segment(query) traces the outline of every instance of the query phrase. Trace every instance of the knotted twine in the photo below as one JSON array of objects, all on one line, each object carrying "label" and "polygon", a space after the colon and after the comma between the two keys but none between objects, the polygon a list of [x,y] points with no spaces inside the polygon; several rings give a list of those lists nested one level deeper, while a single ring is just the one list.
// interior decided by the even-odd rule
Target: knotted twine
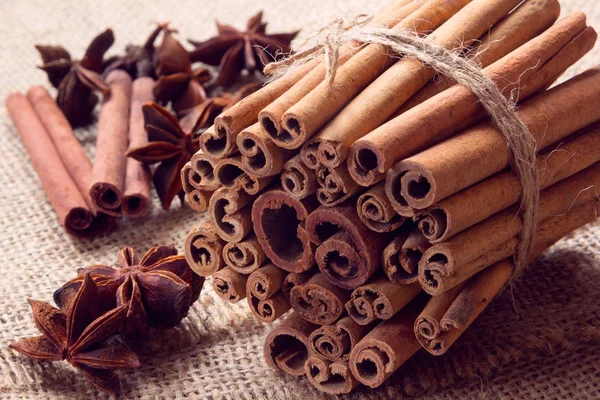
[{"label": "knotted twine", "polygon": [[354,41],[363,44],[376,44],[386,46],[396,54],[411,57],[434,69],[436,73],[444,75],[465,86],[477,97],[489,115],[493,123],[501,133],[507,142],[512,167],[518,178],[521,186],[520,209],[522,224],[519,241],[513,257],[515,266],[512,276],[519,276],[526,267],[535,236],[539,197],[539,179],[536,164],[536,141],[527,127],[519,118],[513,98],[507,99],[492,80],[485,75],[481,67],[474,62],[427,39],[420,37],[415,31],[372,27],[365,27],[366,20],[356,20],[348,22],[338,18],[329,27],[323,28],[314,36],[308,39],[316,39],[316,45],[302,49],[285,59],[268,64],[265,68],[265,73],[279,75],[286,73],[309,61],[320,54],[324,54],[327,80],[330,86],[333,85],[338,68],[339,50],[342,44]]}]

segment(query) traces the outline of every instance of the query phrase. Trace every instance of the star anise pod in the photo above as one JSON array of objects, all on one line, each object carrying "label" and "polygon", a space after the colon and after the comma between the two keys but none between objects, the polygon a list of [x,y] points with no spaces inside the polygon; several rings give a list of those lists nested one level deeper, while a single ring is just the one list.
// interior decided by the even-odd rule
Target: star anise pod
[{"label": "star anise pod", "polygon": [[272,34],[266,34],[266,24],[262,20],[262,11],[249,19],[245,31],[240,31],[231,26],[217,23],[218,36],[205,41],[188,40],[197,48],[190,52],[190,59],[194,62],[200,61],[210,65],[219,65],[219,75],[214,83],[220,86],[227,86],[234,82],[244,68],[252,74],[257,68],[262,71],[262,67],[274,59],[272,55],[279,52],[286,53],[290,52],[290,43],[300,31],[288,33]]},{"label": "star anise pod", "polygon": [[96,388],[118,398],[120,390],[120,381],[114,370],[119,368],[140,367],[139,359],[126,345],[114,337],[125,321],[128,309],[125,304],[103,314],[99,312],[98,301],[98,287],[88,273],[82,277],[79,288],[66,305],[66,313],[44,302],[29,299],[35,323],[42,335],[23,339],[11,344],[10,348],[34,359],[49,361],[58,361],[65,360],[82,372]]},{"label": "star anise pod", "polygon": [[104,67],[103,58],[105,53],[112,45],[114,41],[114,36],[111,29],[107,29],[93,39],[81,60],[72,60],[68,51],[61,46],[47,46],[37,45],[36,48],[42,57],[43,65],[39,67],[46,72],[52,85],[58,88],[57,103],[59,107],[73,126],[81,126],[90,122],[93,110],[99,100],[94,91],[98,91],[105,95],[109,93],[109,88],[104,82],[101,76]]},{"label": "star anise pod", "polygon": [[133,248],[125,247],[118,253],[118,270],[101,264],[81,269],[78,276],[64,285],[54,293],[55,303],[62,308],[69,303],[73,293],[77,293],[88,274],[98,286],[98,298],[110,306],[125,307],[126,311],[123,333],[132,337],[151,336],[154,329],[166,329],[176,326],[187,314],[191,305],[198,299],[204,280],[190,269],[184,255],[177,255],[177,250],[172,246],[158,246],[151,249],[139,260]]}]

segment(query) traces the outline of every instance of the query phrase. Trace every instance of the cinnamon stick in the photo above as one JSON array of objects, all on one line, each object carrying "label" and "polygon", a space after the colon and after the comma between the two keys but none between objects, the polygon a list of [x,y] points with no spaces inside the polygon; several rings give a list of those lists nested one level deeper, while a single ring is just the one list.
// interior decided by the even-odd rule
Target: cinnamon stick
[{"label": "cinnamon stick", "polygon": [[412,225],[412,223],[408,223],[405,228],[401,229],[385,248],[382,253],[381,262],[383,270],[390,281],[396,284],[403,285],[410,284],[418,280],[417,269],[415,268],[411,268],[411,265],[405,262],[400,262],[405,260],[402,256],[403,250],[403,246],[410,234],[417,228]]},{"label": "cinnamon stick", "polygon": [[[406,202],[409,207],[420,209],[428,207],[449,196],[500,171],[509,166],[509,155],[505,140],[495,127],[486,122],[469,129],[456,136],[398,163],[389,172],[386,181],[386,189],[392,204]],[[600,69],[593,68],[531,99],[520,107],[519,116],[536,140],[538,150],[543,148],[600,119],[600,97],[596,95],[600,87]]]},{"label": "cinnamon stick", "polygon": [[240,188],[244,190],[249,194],[253,195],[258,193],[268,186],[275,178],[271,176],[263,177],[254,177],[248,174],[243,165],[241,155],[237,154],[230,157],[221,159],[216,162],[214,168],[214,175],[221,186],[235,189]]},{"label": "cinnamon stick", "polygon": [[309,270],[314,264],[314,247],[304,227],[306,218],[318,206],[314,197],[309,197],[302,200],[298,200],[286,193],[281,188],[277,187],[265,192],[258,197],[252,206],[252,221],[256,236],[266,255],[275,265],[289,272],[301,272]]},{"label": "cinnamon stick", "polygon": [[[348,60],[338,69],[333,83],[323,81],[318,85],[314,89],[286,111],[282,117],[282,127],[290,133],[284,141],[275,141],[281,146],[287,148],[298,148],[370,83],[383,73],[395,60],[384,45],[370,44]],[[435,29],[456,13],[467,4],[470,0],[430,0],[394,26],[392,30],[413,30],[419,33],[424,33]],[[365,110],[361,109],[359,113],[363,114]]]},{"label": "cinnamon stick", "polygon": [[[433,246],[425,252],[419,264],[419,280],[424,290],[433,295],[439,294],[464,281],[491,264],[511,255],[515,250],[522,225],[517,206],[507,209],[464,231],[445,242]],[[537,217],[538,225],[536,232],[536,240],[547,230],[552,230],[547,226],[552,223],[545,221],[554,216],[563,215],[572,208],[596,198],[597,194],[594,188],[600,185],[600,162],[570,177],[553,185],[541,192]]]},{"label": "cinnamon stick", "polygon": [[292,289],[296,286],[302,285],[309,281],[312,277],[317,271],[315,267],[307,271],[299,273],[291,272],[287,274],[283,281],[281,290],[284,296],[289,302],[290,298],[290,293]]},{"label": "cinnamon stick", "polygon": [[212,224],[210,221],[206,221],[189,231],[185,239],[184,250],[186,260],[193,271],[200,276],[204,277],[212,275],[219,270],[225,267],[222,254],[225,243],[216,233]]},{"label": "cinnamon stick", "polygon": [[255,235],[250,235],[245,239],[238,243],[226,243],[223,249],[223,259],[226,265],[235,271],[242,274],[251,274],[264,264],[267,259],[266,256]]},{"label": "cinnamon stick", "polygon": [[310,383],[316,388],[322,392],[335,395],[350,393],[359,383],[353,375],[349,368],[348,361],[339,361],[331,362],[317,355],[313,355],[309,356],[305,364],[305,369],[306,375]]},{"label": "cinnamon stick", "polygon": [[[419,227],[427,239],[433,243],[442,242],[517,202],[520,196],[520,188],[518,178],[510,171],[504,171],[467,188],[418,213],[415,218],[419,221]],[[544,189],[559,181],[567,178],[600,160],[600,123],[594,123],[584,129],[568,141],[539,154],[537,162],[540,189]]]},{"label": "cinnamon stick", "polygon": [[317,273],[305,284],[293,287],[290,293],[290,301],[293,308],[302,318],[314,324],[323,325],[331,324],[341,317],[344,311],[344,305],[350,296],[350,292],[340,288],[332,283],[321,273]]},{"label": "cinnamon stick", "polygon": [[[347,162],[350,174],[360,185],[369,186],[381,180],[394,163],[434,144],[486,118],[487,114],[472,92],[461,84],[455,86],[435,96],[382,125],[354,143],[351,147]],[[578,12],[559,21],[545,32],[483,70],[484,74],[498,85],[506,95],[514,93],[514,88],[518,89],[520,101],[535,93],[555,80],[562,72],[588,52],[594,45],[596,35],[592,28],[586,28],[585,15]]]},{"label": "cinnamon stick", "polygon": [[390,202],[385,193],[385,187],[383,181],[359,196],[357,202],[357,214],[365,226],[376,232],[388,232],[393,231],[400,227],[406,220],[406,218],[397,214]]},{"label": "cinnamon stick", "polygon": [[217,161],[200,150],[191,158],[192,171],[190,171],[190,175],[188,179],[191,185],[198,189],[202,189],[208,191],[213,191],[219,188],[220,184],[214,174],[214,169]]},{"label": "cinnamon stick", "polygon": [[304,365],[309,356],[309,346],[308,337],[318,326],[302,319],[296,312],[292,312],[282,323],[272,329],[267,335],[265,339],[264,350],[264,357],[267,363],[272,369],[279,370],[294,376],[300,376],[304,374]]},{"label": "cinnamon stick", "polygon": [[96,146],[96,153],[92,173],[92,179],[89,194],[96,208],[110,215],[119,216],[122,211],[123,191],[124,187],[126,162],[125,152],[127,151],[128,139],[129,117],[132,82],[130,76],[123,70],[112,70],[106,77],[106,82],[110,89],[110,93],[103,101],[99,118]]},{"label": "cinnamon stick", "polygon": [[256,177],[264,177],[281,174],[284,164],[293,154],[293,152],[277,146],[265,132],[261,128],[258,122],[239,132],[236,140],[238,148],[242,156],[242,165],[247,173]]},{"label": "cinnamon stick", "polygon": [[389,319],[409,303],[422,291],[418,281],[407,285],[399,285],[391,282],[383,273],[375,276],[366,284],[355,289],[352,293],[350,299],[345,306],[348,313],[357,324],[366,325],[378,319]]},{"label": "cinnamon stick", "polygon": [[182,187],[184,191],[187,204],[195,211],[200,212],[205,211],[208,207],[209,201],[214,191],[209,191],[196,188],[192,183],[192,178],[196,175],[191,166],[191,162],[187,162],[181,170]]},{"label": "cinnamon stick", "polygon": [[[135,217],[142,217],[149,214],[151,203],[150,199],[151,181],[150,170],[148,166],[128,156],[126,163],[125,172],[125,180],[123,194],[122,211],[124,215]],[[133,81],[131,89],[131,102],[130,107],[128,147],[130,149],[138,148],[147,144],[148,140],[147,134],[145,128],[142,106],[144,103],[154,101],[153,90],[156,82],[150,77],[139,77]]]},{"label": "cinnamon stick", "polygon": [[274,321],[290,309],[290,304],[282,293],[281,289],[286,272],[272,264],[268,264],[250,274],[246,283],[246,291],[249,305],[254,317],[263,322],[269,323]]},{"label": "cinnamon stick", "polygon": [[[82,186],[86,176],[91,177],[91,167],[80,146],[75,140],[67,139],[72,132],[64,116],[57,107],[45,107],[36,101],[40,111],[45,110],[44,114],[38,115],[29,101],[25,96],[19,93],[13,93],[6,97],[6,106],[9,114],[21,138],[44,190],[61,224],[69,234],[79,238],[91,238],[103,235],[111,231],[114,227],[114,218],[100,212],[95,215],[92,206],[86,202],[87,192],[80,192],[77,182]],[[51,136],[45,128],[40,115],[55,128],[52,133],[54,138],[64,138],[60,142],[54,143]],[[70,154],[71,158],[63,162],[60,154]],[[79,163],[80,170],[72,169]],[[35,97],[36,89],[31,97]]]},{"label": "cinnamon stick", "polygon": [[224,240],[228,242],[240,242],[252,232],[251,208],[251,204],[255,197],[250,195],[241,189],[236,190],[228,187],[221,187],[214,192],[209,202],[208,212],[211,220],[218,235]]},{"label": "cinnamon stick", "polygon": [[310,348],[312,352],[329,361],[348,361],[351,349],[359,342],[361,338],[371,330],[372,326],[359,324],[350,317],[346,316],[337,321],[334,325],[324,325],[312,332],[309,338]]},{"label": "cinnamon stick", "polygon": [[320,186],[317,190],[317,198],[321,204],[330,207],[335,206],[343,202],[355,194],[362,189],[351,177],[349,174],[346,166],[344,165],[334,168],[323,167],[318,169],[316,173],[318,185]]},{"label": "cinnamon stick", "polygon": [[301,200],[315,193],[318,187],[317,177],[301,160],[300,155],[296,155],[287,161],[284,165],[284,169],[281,175],[281,184],[284,190],[296,199]]},{"label": "cinnamon stick", "polygon": [[246,297],[246,283],[249,275],[240,274],[227,267],[223,268],[214,273],[213,278],[213,289],[222,299],[230,303],[235,304]]}]

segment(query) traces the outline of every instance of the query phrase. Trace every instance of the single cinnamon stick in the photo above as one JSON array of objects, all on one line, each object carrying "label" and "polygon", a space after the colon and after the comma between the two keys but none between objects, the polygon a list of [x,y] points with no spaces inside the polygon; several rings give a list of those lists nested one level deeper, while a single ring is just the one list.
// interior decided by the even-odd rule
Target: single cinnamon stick
[{"label": "single cinnamon stick", "polygon": [[315,193],[318,187],[317,177],[301,160],[300,155],[296,155],[289,160],[284,165],[284,169],[281,175],[281,184],[284,190],[296,199],[301,200]]},{"label": "single cinnamon stick", "polygon": [[214,174],[214,169],[217,161],[204,153],[200,149],[191,159],[192,170],[188,179],[191,185],[198,189],[202,189],[208,191],[213,191],[219,188],[220,184]]},{"label": "single cinnamon stick", "polygon": [[228,266],[235,271],[242,274],[251,274],[264,264],[267,258],[255,235],[251,235],[238,243],[226,243],[223,249],[223,259],[227,266]]},{"label": "single cinnamon stick", "polygon": [[422,291],[418,281],[407,285],[399,285],[391,282],[383,273],[375,276],[366,284],[355,289],[352,293],[350,299],[345,305],[347,311],[351,318],[357,323],[361,325],[366,325],[378,319],[389,319],[415,298]]},{"label": "single cinnamon stick", "polygon": [[[389,172],[386,181],[386,191],[393,204],[406,202],[408,206],[419,209],[428,207],[449,196],[500,171],[509,166],[509,154],[504,137],[491,124],[485,123],[469,129],[454,137],[398,163]],[[535,97],[520,107],[519,116],[536,140],[538,150],[543,148],[600,119],[600,98],[597,94],[600,87],[600,68],[593,68]]]},{"label": "single cinnamon stick", "polygon": [[350,177],[346,166],[343,165],[335,168],[321,167],[316,173],[318,185],[320,186],[317,190],[317,198],[321,204],[330,207],[335,206],[343,202],[358,192],[363,189]]},{"label": "single cinnamon stick", "polygon": [[335,325],[324,325],[312,332],[309,338],[310,348],[312,352],[329,361],[347,361],[350,355],[350,351],[354,348],[358,341],[371,330],[372,326],[368,325],[361,325],[356,322],[350,317],[346,316],[337,321]]},{"label": "single cinnamon stick", "polygon": [[[417,213],[416,218],[419,222],[418,226],[428,240],[433,243],[438,243],[442,242],[517,202],[520,196],[520,187],[518,179],[511,171],[507,170],[484,180],[443,200],[424,211]],[[594,123],[584,129],[565,143],[561,143],[556,147],[545,151],[538,156],[537,161],[540,189],[544,189],[563,179],[567,178],[600,160],[600,123]]]},{"label": "single cinnamon stick", "polygon": [[403,246],[410,234],[416,229],[411,222],[397,232],[396,235],[383,250],[381,260],[382,267],[384,272],[390,281],[396,284],[403,285],[410,284],[418,280],[417,270],[410,268],[404,268],[409,265],[401,263]]},{"label": "single cinnamon stick", "polygon": [[214,167],[214,175],[216,179],[222,186],[235,189],[240,188],[244,190],[249,194],[257,194],[269,185],[274,180],[274,176],[260,177],[254,177],[248,174],[242,163],[242,156],[237,154],[230,157],[221,159],[217,161]]},{"label": "single cinnamon stick", "polygon": [[290,293],[292,289],[296,286],[302,285],[309,281],[312,277],[317,272],[317,268],[313,268],[307,271],[299,273],[291,272],[287,274],[283,281],[281,290],[284,296],[289,302],[290,298]]},{"label": "single cinnamon stick", "polygon": [[353,374],[360,383],[372,388],[378,387],[386,380],[406,361],[421,348],[413,332],[413,326],[416,318],[426,303],[426,297],[419,296],[390,319],[384,321],[379,324],[359,342],[351,352],[349,364]]},{"label": "single cinnamon stick", "polygon": [[325,393],[336,395],[350,393],[359,383],[353,375],[349,368],[348,361],[339,361],[331,362],[317,355],[313,355],[309,356],[305,364],[305,370],[307,378],[312,385],[319,390]]},{"label": "single cinnamon stick", "polygon": [[385,193],[385,187],[383,181],[371,188],[366,192],[359,196],[357,202],[357,214],[365,226],[376,232],[388,232],[393,231],[400,227],[406,220],[406,218],[397,214],[390,202]]},{"label": "single cinnamon stick", "polygon": [[[317,156],[324,166],[339,166],[345,159],[351,145],[357,140],[382,124],[403,104],[435,76],[435,71],[419,60],[405,56],[384,72],[358,94],[334,117],[317,133],[319,145]],[[507,15],[508,12],[519,4],[519,0],[499,0],[492,2],[485,0],[473,0],[431,33],[425,40],[446,49],[450,50],[457,46],[457,41],[464,45],[468,46],[489,30],[491,26]],[[511,34],[518,34],[517,30]]]},{"label": "single cinnamon stick", "polygon": [[[85,176],[90,176],[90,166],[86,158],[80,158],[80,171],[72,170],[73,176],[62,161],[60,153],[70,153],[72,157],[66,164],[73,167],[78,158],[85,155],[80,149],[80,145],[65,137],[73,131],[61,121],[66,120],[62,112],[56,114],[58,109],[46,108],[47,112],[43,114],[46,121],[56,123],[54,134],[66,139],[56,146],[51,137],[44,127],[42,121],[26,97],[19,93],[13,93],[6,97],[6,106],[9,114],[21,138],[44,190],[61,224],[69,234],[79,238],[91,238],[103,235],[111,231],[114,227],[114,218],[99,212],[94,216],[93,208],[86,202],[86,195],[79,191],[75,176],[81,185]],[[57,147],[61,149],[59,154]]]},{"label": "single cinnamon stick", "polygon": [[[123,194],[122,211],[124,215],[135,217],[141,217],[145,216],[149,213],[151,204],[150,198],[151,182],[150,170],[148,166],[128,156],[126,161],[124,189]],[[148,139],[145,127],[142,106],[145,103],[154,101],[153,91],[155,84],[154,78],[149,77],[139,77],[133,81],[131,89],[131,98],[129,124],[129,143],[128,148],[131,149],[142,147],[148,143]]]},{"label": "single cinnamon stick", "polygon": [[106,82],[110,88],[110,93],[103,101],[99,118],[95,158],[92,173],[92,181],[88,192],[96,208],[110,215],[117,216],[121,214],[122,210],[123,193],[125,178],[126,159],[125,155],[128,143],[129,115],[131,100],[131,90],[132,82],[130,77],[124,70],[112,70],[106,77]]},{"label": "single cinnamon stick", "polygon": [[322,273],[317,273],[306,283],[302,285],[296,286],[290,291],[290,302],[295,311],[304,319],[314,324],[323,325],[331,324],[340,318],[344,311],[344,305],[350,296],[350,292],[340,288],[333,284]]},{"label": "single cinnamon stick", "polygon": [[208,212],[211,220],[218,235],[224,240],[228,242],[240,242],[252,232],[251,208],[251,204],[255,197],[250,195],[241,189],[236,190],[228,187],[222,187],[214,192],[209,202]]},{"label": "single cinnamon stick", "polygon": [[277,187],[265,192],[258,197],[252,206],[252,221],[256,236],[266,255],[275,265],[289,272],[301,272],[309,270],[314,264],[314,247],[304,227],[305,221],[309,214],[318,207],[315,197],[308,197],[302,200],[298,200],[286,193],[281,188]]},{"label": "single cinnamon stick", "polygon": [[[434,144],[478,122],[487,118],[487,114],[472,92],[462,85],[457,85],[441,93],[382,125],[355,142],[351,147],[347,162],[350,174],[360,185],[369,186],[381,180],[394,163]],[[497,84],[506,95],[514,93],[517,88],[520,101],[544,88],[566,69],[590,50],[595,43],[596,35],[592,28],[586,28],[585,15],[581,13],[575,13],[559,21],[545,32],[483,70],[484,74]]]},{"label": "single cinnamon stick", "polygon": [[272,369],[279,370],[294,376],[300,376],[304,374],[304,365],[309,356],[309,346],[308,337],[318,326],[306,321],[296,312],[292,312],[282,323],[272,329],[267,335],[265,339],[264,350],[264,357],[267,363]]},{"label": "single cinnamon stick", "polygon": [[272,264],[268,264],[250,274],[246,283],[246,291],[249,305],[254,317],[263,322],[269,323],[274,321],[290,309],[290,305],[281,290],[284,278],[287,273],[279,268]]},{"label": "single cinnamon stick", "polygon": [[235,304],[246,297],[246,283],[249,275],[240,274],[227,267],[223,268],[214,273],[213,278],[213,289],[222,299],[230,303]]},{"label": "single cinnamon stick", "polygon": [[265,177],[280,174],[283,170],[284,163],[293,156],[293,152],[277,146],[265,132],[261,128],[258,122],[239,132],[236,140],[238,149],[242,156],[241,157],[243,168],[247,173],[256,177]]},{"label": "single cinnamon stick", "polygon": [[339,286],[348,289],[353,289],[367,282],[380,266],[380,255],[391,234],[373,232],[364,226],[357,215],[355,202],[348,201],[335,207],[329,207],[321,206],[310,214],[306,220],[306,229],[312,242],[318,246],[315,252],[315,258],[321,272],[330,280]]},{"label": "single cinnamon stick", "polygon": [[222,255],[225,242],[217,235],[211,222],[206,221],[189,231],[185,239],[184,250],[186,260],[193,271],[200,276],[204,277],[212,275],[219,270],[225,267]]},{"label": "single cinnamon stick", "polygon": [[195,174],[191,166],[191,162],[187,162],[184,166],[181,171],[182,186],[185,194],[185,198],[187,203],[194,211],[201,212],[205,211],[208,207],[209,201],[214,191],[208,191],[196,188],[192,184],[191,180]]},{"label": "single cinnamon stick", "polygon": [[[469,278],[484,268],[512,254],[516,247],[522,224],[518,214],[517,206],[507,209],[464,231],[445,242],[433,246],[425,252],[419,264],[419,280],[424,290],[433,295],[441,293]],[[554,216],[563,215],[572,208],[596,198],[597,194],[593,188],[600,184],[600,162],[570,177],[553,185],[541,192],[537,217],[538,225],[536,233],[536,240],[547,230],[551,231],[546,220]]]},{"label": "single cinnamon stick", "polygon": [[[283,128],[289,132],[284,140],[275,140],[282,148],[298,148],[370,83],[383,73],[395,60],[385,46],[374,44],[370,44],[348,60],[338,69],[333,83],[323,81],[284,113],[282,120]],[[394,26],[392,30],[413,30],[419,33],[424,33],[435,29],[455,14],[469,2],[469,0],[430,0]],[[365,112],[361,107],[360,114]]]}]

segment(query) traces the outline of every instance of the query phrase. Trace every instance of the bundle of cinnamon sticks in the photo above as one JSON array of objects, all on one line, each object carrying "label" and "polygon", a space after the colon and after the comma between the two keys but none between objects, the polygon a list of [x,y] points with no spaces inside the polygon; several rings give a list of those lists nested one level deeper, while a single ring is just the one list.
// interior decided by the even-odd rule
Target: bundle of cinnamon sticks
[{"label": "bundle of cinnamon sticks", "polygon": [[[295,376],[305,375],[317,389],[334,394],[348,393],[360,384],[377,388],[421,347],[435,355],[443,355],[515,274],[513,255],[521,239],[522,220],[518,210],[522,184],[510,167],[508,145],[472,92],[412,58],[394,54],[380,44],[347,43],[340,48],[335,78],[327,80],[325,56],[313,57],[221,114],[200,138],[201,149],[182,170],[181,178],[190,206],[198,211],[208,210],[209,220],[191,231],[184,244],[187,261],[198,274],[213,277],[214,290],[226,301],[234,303],[246,299],[255,318],[268,323],[284,316],[283,321],[271,329],[265,340],[264,355],[269,366]],[[535,238],[528,256],[530,261],[560,238],[597,217],[600,169],[600,69],[594,68],[548,90],[562,73],[592,49],[597,37],[581,12],[559,18],[560,8],[557,0],[397,0],[372,18],[368,25],[396,31],[415,31],[428,41],[476,61],[502,94],[519,103],[518,115],[535,140],[539,152],[534,169],[540,176]]]}]

